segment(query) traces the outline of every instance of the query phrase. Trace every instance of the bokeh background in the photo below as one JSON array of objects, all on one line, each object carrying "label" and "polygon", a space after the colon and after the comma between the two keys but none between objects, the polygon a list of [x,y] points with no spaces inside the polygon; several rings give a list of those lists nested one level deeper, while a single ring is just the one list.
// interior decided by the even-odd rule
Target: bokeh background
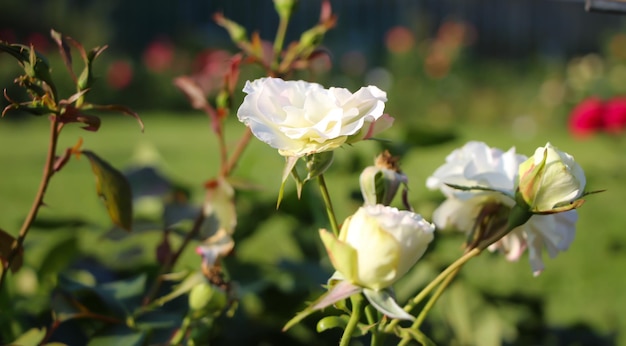
[{"label": "bokeh background", "polygon": [[[428,320],[425,331],[443,345],[626,345],[626,218],[624,207],[626,96],[626,15],[584,12],[584,2],[536,0],[426,1],[400,0],[330,1],[339,21],[322,43],[332,54],[314,65],[311,73],[300,76],[328,85],[353,89],[372,83],[388,92],[387,111],[396,118],[396,125],[382,136],[390,142],[357,144],[340,150],[327,178],[340,220],[361,204],[357,176],[384,147],[400,157],[403,170],[409,176],[410,202],[427,218],[442,200],[440,193],[425,190],[424,182],[450,151],[472,139],[506,150],[512,146],[527,155],[548,141],[573,155],[586,171],[589,189],[608,189],[603,194],[591,196],[580,212],[577,237],[568,251],[546,261],[546,272],[533,278],[526,256],[517,263],[509,263],[496,254],[484,254],[467,266]],[[66,93],[72,90],[48,31],[52,28],[89,46],[109,45],[97,65],[98,84],[92,102],[124,104],[139,112],[147,128],[142,134],[133,121],[118,115],[105,115],[99,133],[89,133],[76,128],[65,129],[60,147],[72,146],[80,135],[85,147],[100,154],[117,167],[129,168],[148,163],[156,167],[194,202],[203,200],[203,182],[217,174],[217,145],[205,115],[192,109],[184,95],[172,84],[175,77],[196,73],[219,77],[236,49],[225,32],[210,17],[218,11],[271,42],[278,21],[271,0],[92,1],[58,0],[0,1],[0,40],[31,44],[49,56],[55,74],[67,79]],[[273,150],[254,141],[243,157],[236,176],[262,187],[237,194],[237,207],[240,218],[236,233],[236,253],[225,261],[232,279],[240,284],[241,304],[234,318],[224,318],[212,339],[215,344],[292,345],[335,344],[338,333],[315,333],[315,316],[286,334],[279,329],[309,299],[316,297],[331,271],[317,236],[317,228],[327,223],[315,188],[307,186],[299,202],[290,183],[280,210],[274,210],[283,160]],[[157,228],[120,237],[112,229],[97,195],[86,159],[71,162],[53,181],[35,229],[29,238],[25,268],[14,278],[22,324],[37,326],[45,321],[50,292],[62,274],[81,272],[99,283],[125,278],[143,272],[156,272],[154,252],[162,236]],[[16,233],[35,193],[45,155],[47,125],[44,119],[14,112],[0,120],[0,227]],[[462,235],[441,231],[429,253],[396,289],[400,300],[405,300],[461,253]],[[289,29],[288,42],[318,21],[320,1],[301,1]],[[20,70],[10,56],[0,55],[0,84],[12,96],[20,93],[11,83]],[[232,144],[243,128],[233,115],[225,125]],[[178,267],[196,268],[200,261],[191,248]],[[65,335],[60,330],[58,339],[79,346],[87,336]],[[252,68],[242,71],[243,79],[260,77],[263,71]],[[612,108],[611,126],[600,119]],[[238,93],[234,108],[244,95]]]}]

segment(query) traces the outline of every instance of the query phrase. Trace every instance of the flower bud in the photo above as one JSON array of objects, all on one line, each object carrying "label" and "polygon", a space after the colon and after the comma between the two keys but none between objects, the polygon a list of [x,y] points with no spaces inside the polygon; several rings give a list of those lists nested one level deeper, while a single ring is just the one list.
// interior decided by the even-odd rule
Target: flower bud
[{"label": "flower bud", "polygon": [[425,252],[428,245],[433,240],[434,225],[426,221],[419,215],[409,211],[401,211],[395,208],[379,205],[362,207],[344,222],[338,237],[325,230],[320,230],[320,235],[334,267],[346,280],[355,285],[376,290],[381,290],[391,285],[405,274]]},{"label": "flower bud", "polygon": [[525,205],[531,213],[546,214],[555,213],[573,209],[581,204],[575,202],[583,195],[586,182],[586,178],[582,169],[574,160],[572,156],[555,148],[548,142],[545,147],[538,148],[533,156],[519,166],[518,187],[516,193],[516,203]]},{"label": "flower bud", "polygon": [[307,176],[305,180],[306,181],[310,180],[317,177],[325,172],[329,168],[333,161],[334,156],[332,151],[328,151],[305,156],[304,158],[306,162]]},{"label": "flower bud", "polygon": [[377,205],[375,204],[389,205],[395,196],[400,185],[408,183],[407,176],[401,173],[397,162],[397,158],[392,156],[387,150],[376,158],[374,166],[370,166],[364,169],[360,176],[360,186],[365,205]]},{"label": "flower bud", "polygon": [[219,25],[226,29],[231,39],[234,43],[239,44],[248,42],[247,33],[245,28],[237,23],[224,17],[221,13],[214,14],[214,19],[217,23]]},{"label": "flower bud", "polygon": [[214,286],[207,282],[203,282],[193,287],[188,298],[189,307],[193,312],[195,317],[201,317],[210,314],[218,314],[223,310],[226,305],[227,301],[226,293],[219,288]]},{"label": "flower bud", "polygon": [[280,18],[288,20],[293,12],[293,11],[298,3],[298,1],[296,0],[274,0],[274,6]]}]

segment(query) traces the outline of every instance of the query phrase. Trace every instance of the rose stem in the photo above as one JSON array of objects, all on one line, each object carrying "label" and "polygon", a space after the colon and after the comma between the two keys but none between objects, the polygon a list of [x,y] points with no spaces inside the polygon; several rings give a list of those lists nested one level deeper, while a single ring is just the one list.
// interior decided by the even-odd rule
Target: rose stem
[{"label": "rose stem", "polygon": [[[404,308],[405,312],[410,312],[413,308],[416,305],[424,299],[430,292],[453,272],[457,271],[459,269],[470,259],[480,254],[482,250],[479,248],[475,248],[465,254],[450,265],[443,271],[423,289],[419,293],[415,298],[408,303]],[[399,323],[399,319],[395,319],[390,322],[390,324],[385,328],[385,332],[391,332],[395,326]]]},{"label": "rose stem", "polygon": [[[425,319],[428,313],[432,308],[438,299],[456,276],[460,269],[462,268],[458,267],[449,274],[433,294],[424,307],[420,312],[416,319],[413,323],[410,328],[413,329],[419,329],[420,325]],[[411,339],[410,334],[405,334],[398,346],[403,346],[408,344]]]},{"label": "rose stem", "polygon": [[2,273],[0,275],[0,289],[4,282],[6,275],[19,251],[32,224],[36,218],[38,212],[43,203],[43,199],[51,178],[54,173],[54,166],[56,149],[59,135],[63,125],[59,121],[57,115],[51,115],[50,120],[50,139],[43,173],[37,193],[30,210],[21,228],[17,238],[13,243],[12,247],[6,262],[6,266],[2,269]]},{"label": "rose stem", "polygon": [[351,296],[352,312],[350,318],[342,336],[340,342],[340,346],[349,346],[351,338],[360,319],[361,315],[361,308],[363,297],[359,294],[355,294]]},{"label": "rose stem", "polygon": [[323,174],[318,175],[318,181],[322,195],[324,201],[326,206],[326,209],[331,227],[333,232],[335,236],[339,236],[339,229],[330,197],[325,180]]}]

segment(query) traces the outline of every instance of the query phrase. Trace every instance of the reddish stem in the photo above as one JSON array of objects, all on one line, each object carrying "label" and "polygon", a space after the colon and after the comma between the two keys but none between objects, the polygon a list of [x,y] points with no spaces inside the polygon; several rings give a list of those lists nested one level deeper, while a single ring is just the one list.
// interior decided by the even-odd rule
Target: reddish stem
[{"label": "reddish stem", "polygon": [[222,166],[222,170],[221,174],[224,178],[230,175],[236,166],[240,157],[243,153],[248,144],[252,137],[252,133],[247,126],[246,129],[233,151],[229,161],[226,166]]},{"label": "reddish stem", "polygon": [[6,265],[0,276],[0,289],[5,280],[8,271],[19,250],[22,246],[30,228],[36,217],[40,208],[43,204],[43,199],[51,178],[54,173],[54,168],[56,149],[59,135],[63,126],[58,120],[57,115],[50,115],[50,136],[49,145],[41,181],[36,195],[30,210],[26,218],[23,223],[17,238],[13,241],[11,252],[7,258]]}]

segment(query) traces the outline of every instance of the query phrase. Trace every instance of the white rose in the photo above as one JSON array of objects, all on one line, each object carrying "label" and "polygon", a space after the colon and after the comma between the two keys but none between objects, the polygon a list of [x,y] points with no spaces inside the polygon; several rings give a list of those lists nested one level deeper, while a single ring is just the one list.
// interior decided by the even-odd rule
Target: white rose
[{"label": "white rose", "polygon": [[335,149],[345,143],[351,143],[361,139],[368,138],[390,126],[393,119],[383,113],[387,93],[374,86],[364,87],[354,93],[342,88],[325,88],[319,84],[302,81],[287,81],[277,78],[261,78],[251,82],[247,81],[243,91],[247,94],[237,113],[238,119],[249,127],[255,136],[262,141],[279,150],[280,155],[298,157]]},{"label": "white rose", "polygon": [[[481,142],[469,142],[464,147],[454,150],[446,159],[446,163],[437,169],[427,181],[427,186],[431,189],[440,189],[448,198],[433,212],[433,221],[440,229],[453,228],[468,234],[474,230],[477,217],[495,205],[510,209],[515,203],[513,195],[520,165],[527,159],[525,156],[516,154],[514,148],[504,152],[496,148],[492,148]],[[529,260],[534,274],[538,275],[544,268],[541,256],[543,248],[547,249],[549,256],[554,257],[561,251],[567,250],[575,235],[576,210],[563,213],[550,215],[534,215],[524,224],[518,227],[490,246],[489,250],[502,252],[510,262],[518,260],[527,248],[529,253]],[[448,187],[444,183],[449,183],[464,186],[479,186],[493,189],[500,192],[479,190],[463,191]]]},{"label": "white rose", "polygon": [[[547,250],[549,257],[554,258],[560,252],[566,251],[574,239],[578,214],[576,210],[547,215],[534,215],[524,224],[518,227],[489,247],[489,251],[497,251],[503,254],[508,261],[517,261],[527,249],[531,268],[535,276],[540,274],[544,269],[542,254],[543,249]],[[493,201],[495,196],[483,195],[464,200],[452,197],[445,200],[435,211],[433,215],[433,222],[441,229],[447,229],[452,228],[469,234],[474,227],[477,215],[486,204]]]},{"label": "white rose", "polygon": [[525,156],[516,154],[514,147],[505,152],[496,148],[492,148],[482,142],[470,141],[461,148],[455,150],[446,157],[446,163],[438,168],[427,180],[426,184],[429,189],[440,189],[447,197],[454,196],[458,198],[471,198],[481,193],[493,194],[479,190],[473,191],[464,191],[452,188],[444,184],[453,184],[463,186],[478,186],[485,187],[500,191],[513,197],[515,180],[519,164],[526,160]]},{"label": "white rose", "polygon": [[583,195],[586,182],[586,178],[582,169],[574,160],[572,156],[557,149],[548,142],[545,147],[538,148],[533,156],[519,166],[519,193],[528,206],[531,212],[544,213],[555,212],[572,209],[576,205],[567,205]]},{"label": "white rose", "polygon": [[357,212],[345,220],[342,227],[338,238],[326,230],[321,230],[320,234],[334,267],[348,281],[358,286],[378,290],[388,287],[406,273],[424,253],[428,245],[433,240],[434,225],[426,221],[419,215],[409,211],[401,211],[395,208],[381,205],[360,207]]}]

